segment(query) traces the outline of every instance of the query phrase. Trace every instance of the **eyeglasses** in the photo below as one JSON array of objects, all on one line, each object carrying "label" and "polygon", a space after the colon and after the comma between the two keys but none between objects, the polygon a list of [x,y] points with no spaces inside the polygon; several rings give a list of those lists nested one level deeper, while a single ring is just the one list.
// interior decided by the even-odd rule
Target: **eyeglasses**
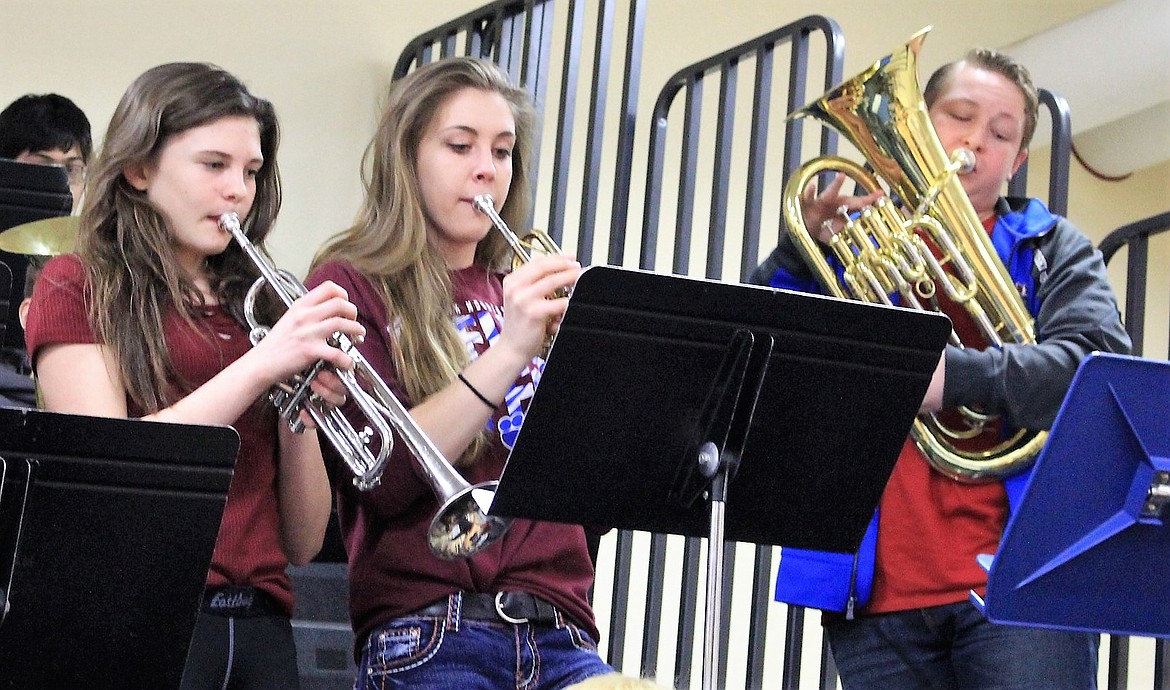
[{"label": "eyeglasses", "polygon": [[84,182],[87,174],[87,167],[84,163],[78,162],[74,162],[69,164],[64,165],[70,185],[80,184]]}]

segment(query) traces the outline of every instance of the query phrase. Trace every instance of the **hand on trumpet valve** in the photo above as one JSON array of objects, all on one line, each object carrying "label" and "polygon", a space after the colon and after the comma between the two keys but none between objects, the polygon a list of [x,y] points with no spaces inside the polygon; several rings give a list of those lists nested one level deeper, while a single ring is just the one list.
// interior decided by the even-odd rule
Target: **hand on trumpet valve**
[{"label": "hand on trumpet valve", "polygon": [[[325,409],[342,406],[348,401],[347,388],[335,371],[330,368],[322,366],[313,370],[310,385],[309,402],[319,409]],[[317,425],[310,411],[305,407],[301,407],[298,413],[299,425],[289,425],[295,433],[300,433],[306,430],[316,429]],[[294,386],[283,384],[277,384],[291,394]],[[304,381],[303,377],[298,377],[297,381]]]},{"label": "hand on trumpet valve", "polygon": [[848,176],[838,171],[822,192],[818,193],[816,178],[805,187],[801,201],[806,227],[816,229],[815,236],[819,242],[827,244],[833,235],[841,231],[849,215],[871,205],[884,195],[884,191],[880,190],[864,196],[854,196],[841,194],[841,189]]},{"label": "hand on trumpet valve", "polygon": [[503,281],[505,321],[499,344],[511,347],[532,357],[540,352],[547,338],[555,334],[568,304],[568,298],[554,296],[559,292],[567,295],[581,273],[582,267],[573,257],[558,255],[535,255],[531,261],[515,269]]},{"label": "hand on trumpet valve", "polygon": [[[295,300],[284,314],[255,345],[255,350],[263,352],[262,360],[267,363],[272,382],[280,382],[304,371],[321,361],[338,369],[353,370],[354,360],[337,346],[335,334],[342,334],[353,340],[363,337],[366,329],[357,321],[357,308],[347,300],[346,290],[330,282],[321,285]],[[332,386],[323,382],[320,393],[324,399],[331,401],[337,397]]]}]

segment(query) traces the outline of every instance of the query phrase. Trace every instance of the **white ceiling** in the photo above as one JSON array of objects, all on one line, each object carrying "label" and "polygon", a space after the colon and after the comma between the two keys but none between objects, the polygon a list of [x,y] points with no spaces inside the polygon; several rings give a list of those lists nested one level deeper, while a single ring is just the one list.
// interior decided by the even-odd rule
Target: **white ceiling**
[{"label": "white ceiling", "polygon": [[[1088,165],[1104,175],[1121,175],[1170,160],[1170,39],[1170,0],[1121,0],[1015,44],[1003,47],[1003,51],[1028,66],[1037,84],[1063,96],[1070,104],[1075,147]],[[1046,124],[1037,131],[1037,145],[1050,138]]]}]

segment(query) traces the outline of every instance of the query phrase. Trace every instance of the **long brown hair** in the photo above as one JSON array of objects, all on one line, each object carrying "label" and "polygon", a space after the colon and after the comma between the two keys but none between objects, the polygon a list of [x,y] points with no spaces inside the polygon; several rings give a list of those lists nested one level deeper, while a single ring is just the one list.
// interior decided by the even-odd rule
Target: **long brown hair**
[{"label": "long brown hair", "polygon": [[[274,221],[281,201],[276,155],[279,139],[277,119],[272,104],[251,94],[237,78],[216,66],[202,63],[169,63],[147,70],[129,86],[112,116],[101,151],[87,178],[86,201],[80,220],[78,254],[86,268],[89,294],[89,317],[100,341],[115,352],[120,379],[129,397],[148,414],[159,410],[189,391],[168,354],[163,331],[164,318],[172,308],[191,323],[204,298],[179,265],[168,224],[158,209],[122,175],[129,166],[154,164],[171,137],[229,116],[253,117],[259,126],[263,164],[257,174],[255,201],[243,225],[249,237],[260,248]],[[210,288],[219,303],[243,324],[242,299],[258,272],[241,249],[233,242],[224,253],[207,259]]]},{"label": "long brown hair", "polygon": [[[416,160],[419,144],[436,113],[453,93],[468,88],[500,94],[508,103],[515,122],[516,134],[510,192],[499,214],[513,228],[526,224],[531,207],[531,174],[535,113],[528,93],[512,84],[507,75],[494,62],[457,56],[425,65],[393,84],[374,137],[363,159],[364,203],[353,226],[335,236],[314,258],[314,267],[332,259],[344,259],[381,289],[390,320],[400,326],[393,357],[408,395],[418,402],[447,385],[470,358],[456,331],[452,318],[452,287],[443,255],[428,241],[425,211],[418,181]],[[503,270],[510,249],[499,233],[489,233],[476,247],[475,263],[491,270]]]}]

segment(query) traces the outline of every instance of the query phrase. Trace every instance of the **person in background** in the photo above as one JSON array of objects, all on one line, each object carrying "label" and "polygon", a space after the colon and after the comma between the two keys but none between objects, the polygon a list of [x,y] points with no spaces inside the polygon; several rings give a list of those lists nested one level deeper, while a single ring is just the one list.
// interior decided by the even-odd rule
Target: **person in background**
[{"label": "person in background", "polygon": [[67,174],[75,212],[79,209],[86,172],[93,152],[90,122],[82,110],[70,99],[54,93],[40,95],[30,94],[18,98],[0,112],[0,157],[27,163],[62,166]]},{"label": "person in background", "polygon": [[[505,239],[473,204],[475,197],[490,193],[501,216],[511,228],[526,224],[531,204],[535,115],[530,100],[493,62],[454,57],[425,65],[393,84],[367,157],[372,159],[363,207],[355,224],[331,240],[317,255],[307,285],[338,282],[354,300],[368,336],[358,349],[409,410],[414,421],[471,484],[498,479],[543,369],[542,345],[565,313],[567,298],[549,298],[559,288],[573,286],[582,268],[572,257],[543,255],[504,276],[511,254]],[[440,505],[418,464],[398,442],[379,486],[363,493],[344,481],[337,488],[339,518],[349,557],[350,610],[359,667],[356,688],[405,687],[431,689],[561,688],[595,675],[614,672],[596,653],[598,634],[588,595],[594,575],[582,526],[517,519],[502,537],[469,557],[444,561],[430,552],[426,532]]]},{"label": "person in background", "polygon": [[[36,408],[38,404],[35,383],[32,377],[32,367],[24,348],[4,347],[0,358],[0,407]],[[17,307],[19,322],[22,328],[26,326],[33,287],[47,257],[30,256],[27,263],[23,288],[23,297]]]},{"label": "person in background", "polygon": [[[92,155],[92,139],[90,122],[84,113],[72,100],[57,94],[50,93],[41,95],[31,94],[20,97],[0,111],[0,157],[26,163],[62,166],[66,171],[75,213],[79,206],[86,170]],[[27,355],[20,343],[20,334],[16,332],[0,350],[0,407],[36,407],[36,397]],[[27,300],[37,273],[36,259],[7,255],[2,260],[9,264],[18,282],[22,269],[25,277],[23,292],[12,291],[11,304]],[[15,330],[14,320],[8,328]]]},{"label": "person in background", "polygon": [[[995,553],[1012,505],[1019,500],[1029,472],[982,484],[959,483],[932,469],[914,443],[907,439],[883,495],[876,515],[857,555],[831,554],[784,549],[775,588],[777,600],[826,610],[823,620],[844,688],[973,688],[1095,688],[1098,639],[1096,635],[992,624],[969,602],[969,591],[985,592],[986,574],[976,562],[976,554]],[[976,168],[960,176],[961,183],[1035,321],[1036,345],[1005,344],[1000,347],[971,346],[976,329],[963,308],[942,302],[967,348],[946,346],[921,407],[923,414],[969,405],[997,415],[1014,428],[1046,429],[1051,426],[1079,363],[1093,351],[1127,353],[1131,347],[1099,252],[1067,219],[1054,215],[1036,198],[1004,198],[1001,190],[1025,160],[1038,115],[1038,96],[1027,70],[1006,55],[977,48],[933,73],[923,93],[932,123],[947,154],[964,147],[975,154]],[[821,243],[842,228],[841,208],[850,214],[872,203],[878,195],[850,196],[841,193],[843,177],[839,175],[819,195],[810,186],[802,203],[807,228],[819,229]],[[752,282],[791,289],[822,291],[786,233],[779,246],[751,277]]]},{"label": "person in background", "polygon": [[[26,343],[48,411],[197,424],[233,425],[241,442],[181,688],[296,689],[299,679],[290,619],[294,601],[287,566],[308,562],[320,548],[331,508],[329,484],[316,434],[294,434],[265,398],[270,388],[322,360],[335,369],[353,368],[352,359],[326,340],[337,331],[358,338],[364,333],[342,288],[326,283],[296,301],[281,317],[274,297],[262,295],[257,310],[273,327],[254,347],[243,312],[244,295],[259,273],[242,248],[219,226],[222,215],[236,213],[250,239],[261,251],[279,209],[278,124],[272,104],[252,94],[236,77],[214,66],[200,63],[170,63],[147,70],[130,85],[113,114],[101,153],[87,182],[87,199],[81,215],[76,253],[52,258],[37,281],[29,309]],[[312,386],[327,403],[344,403],[345,391],[335,373],[323,373]],[[158,553],[159,573],[164,578],[167,553]]]}]

